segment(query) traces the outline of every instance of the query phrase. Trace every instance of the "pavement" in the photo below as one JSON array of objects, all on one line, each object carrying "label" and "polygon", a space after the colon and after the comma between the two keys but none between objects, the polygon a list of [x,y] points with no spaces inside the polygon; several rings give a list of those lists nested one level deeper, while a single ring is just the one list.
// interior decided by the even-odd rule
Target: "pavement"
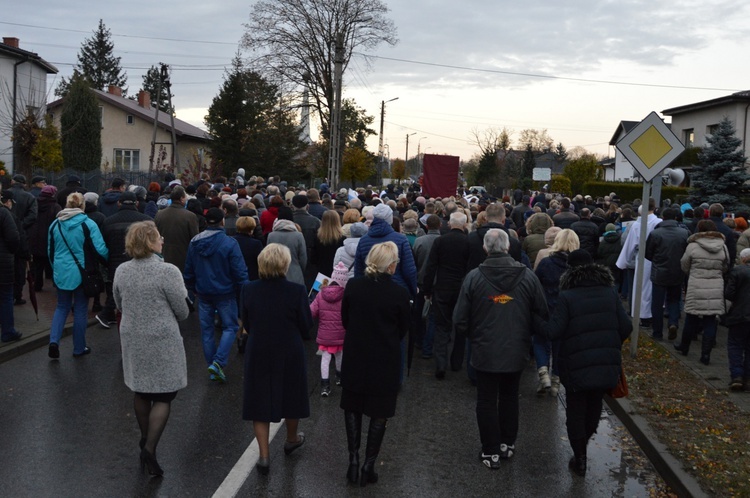
[{"label": "pavement", "polygon": [[[682,464],[669,453],[645,420],[636,413],[626,398],[617,400],[607,398],[607,402],[610,408],[636,440],[666,483],[680,496],[707,496],[695,479],[682,469]],[[47,345],[49,341],[50,327],[57,300],[55,291],[50,282],[46,281],[47,286],[44,291],[37,293],[38,311],[38,318],[28,298],[28,287],[24,288],[24,297],[28,300],[27,304],[14,307],[15,328],[23,334],[23,338],[17,342],[0,344],[0,364],[24,354]],[[726,348],[727,328],[719,326],[717,336],[717,344],[712,353],[710,365],[704,365],[699,362],[699,344],[694,344],[689,356],[684,356],[673,349],[671,341],[664,341],[660,343],[681,365],[712,388],[726,392],[730,400],[743,411],[750,412],[750,393],[733,393],[728,390],[729,376]],[[69,314],[64,336],[71,334],[72,314]],[[94,314],[89,310],[89,326],[95,325],[100,328]],[[647,334],[651,331],[642,328],[640,333]]]}]

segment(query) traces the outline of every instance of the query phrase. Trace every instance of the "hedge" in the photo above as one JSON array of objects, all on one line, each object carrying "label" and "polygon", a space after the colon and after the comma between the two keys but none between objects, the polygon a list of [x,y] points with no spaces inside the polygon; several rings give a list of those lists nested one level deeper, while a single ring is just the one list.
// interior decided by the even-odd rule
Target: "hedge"
[{"label": "hedge", "polygon": [[[620,198],[622,203],[629,203],[636,199],[641,199],[643,191],[643,182],[611,182],[593,181],[584,183],[584,195],[590,195],[594,198],[608,196],[611,192],[615,192]],[[670,199],[674,203],[676,202],[681,203],[688,195],[688,189],[684,187],[663,186],[661,192],[661,199]]]}]

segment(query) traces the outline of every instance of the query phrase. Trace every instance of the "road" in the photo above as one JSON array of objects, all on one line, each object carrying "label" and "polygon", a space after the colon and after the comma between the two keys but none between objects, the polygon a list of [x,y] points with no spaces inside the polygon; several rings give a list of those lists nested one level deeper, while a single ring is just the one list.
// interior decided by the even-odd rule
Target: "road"
[{"label": "road", "polygon": [[[433,379],[433,362],[417,357],[401,392],[396,417],[390,420],[377,467],[381,481],[363,488],[347,486],[344,476],[348,462],[339,387],[328,399],[319,397],[319,360],[313,340],[306,343],[312,416],[299,425],[308,437],[306,445],[290,456],[283,455],[284,427],[271,443],[271,475],[264,477],[242,464],[241,458],[253,441],[252,423],[241,420],[241,386],[242,358],[234,351],[226,371],[228,382],[223,385],[209,381],[202,353],[196,314],[182,324],[188,360],[189,384],[173,402],[171,418],[158,448],[159,461],[165,472],[164,478],[151,478],[139,472],[139,433],[132,409],[132,394],[123,383],[117,330],[89,327],[87,336],[92,355],[73,359],[71,337],[61,340],[61,360],[51,361],[42,347],[0,365],[2,444],[0,455],[0,493],[7,497],[228,496],[438,496],[646,496],[660,480],[614,416],[604,410],[599,432],[589,445],[589,469],[585,480],[572,475],[566,466],[571,454],[565,433],[563,399],[534,395],[535,371],[530,365],[522,378],[520,431],[515,456],[498,471],[490,471],[477,460],[480,447],[474,411],[475,393],[463,372],[449,373],[445,382]],[[233,470],[231,481],[221,486]]]}]

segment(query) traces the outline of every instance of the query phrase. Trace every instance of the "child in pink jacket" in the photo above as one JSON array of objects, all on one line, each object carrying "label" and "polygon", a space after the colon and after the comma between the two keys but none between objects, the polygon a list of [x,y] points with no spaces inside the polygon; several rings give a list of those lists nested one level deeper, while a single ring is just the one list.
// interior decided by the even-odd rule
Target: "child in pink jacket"
[{"label": "child in pink jacket", "polygon": [[330,395],[331,391],[329,375],[330,362],[333,354],[336,370],[335,379],[336,385],[340,385],[340,371],[343,352],[344,337],[346,332],[341,320],[341,306],[345,288],[348,278],[348,268],[341,261],[333,270],[330,285],[324,286],[311,304],[312,317],[319,320],[317,339],[321,356],[321,396],[326,397]]}]

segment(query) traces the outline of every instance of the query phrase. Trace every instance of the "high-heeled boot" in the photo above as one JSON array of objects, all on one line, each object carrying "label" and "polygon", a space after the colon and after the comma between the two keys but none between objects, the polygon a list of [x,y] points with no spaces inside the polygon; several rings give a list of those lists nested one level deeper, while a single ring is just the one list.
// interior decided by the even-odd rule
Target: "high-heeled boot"
[{"label": "high-heeled boot", "polygon": [[375,471],[375,463],[379,454],[387,423],[387,419],[378,419],[372,418],[369,425],[367,443],[365,454],[365,461],[361,469],[360,486],[364,487],[368,483],[375,483],[378,479],[378,475]]},{"label": "high-heeled boot", "polygon": [[362,414],[345,410],[345,423],[349,455],[349,463],[348,470],[346,475],[349,482],[355,484],[359,481],[359,452],[361,441]]},{"label": "high-heeled boot", "polygon": [[577,439],[575,440],[571,440],[570,443],[574,453],[574,455],[569,462],[569,468],[578,476],[585,477],[587,466],[587,439]]},{"label": "high-heeled boot", "polygon": [[140,457],[141,469],[142,471],[147,470],[148,474],[152,476],[162,476],[164,472],[158,463],[156,459],[154,454],[150,453],[145,447],[141,451]]}]

